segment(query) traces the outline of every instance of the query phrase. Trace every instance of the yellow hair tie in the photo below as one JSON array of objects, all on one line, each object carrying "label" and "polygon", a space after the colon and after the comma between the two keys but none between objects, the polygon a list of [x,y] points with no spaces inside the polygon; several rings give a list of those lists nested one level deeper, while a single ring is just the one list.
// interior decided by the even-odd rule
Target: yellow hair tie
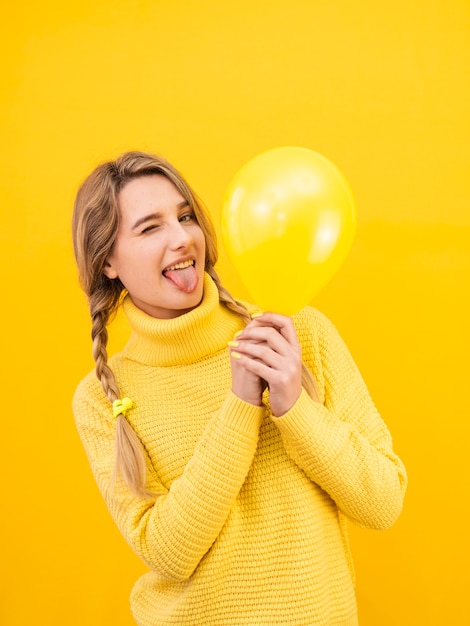
[{"label": "yellow hair tie", "polygon": [[132,408],[134,402],[130,398],[126,397],[122,399],[116,399],[113,403],[113,415],[116,419],[121,413],[125,416],[128,409]]}]

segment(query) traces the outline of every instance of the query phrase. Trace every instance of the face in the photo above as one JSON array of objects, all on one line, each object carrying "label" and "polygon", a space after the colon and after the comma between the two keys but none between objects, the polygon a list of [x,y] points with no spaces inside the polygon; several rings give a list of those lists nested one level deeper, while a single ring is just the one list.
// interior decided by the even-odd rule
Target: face
[{"label": "face", "polygon": [[198,306],[203,296],[203,279],[205,259],[205,239],[194,213],[174,184],[163,175],[156,174],[133,179],[123,187],[118,196],[120,223],[116,240],[105,270],[105,275],[112,279],[119,278],[127,290],[134,304],[146,313],[157,318],[168,319],[176,317]]}]

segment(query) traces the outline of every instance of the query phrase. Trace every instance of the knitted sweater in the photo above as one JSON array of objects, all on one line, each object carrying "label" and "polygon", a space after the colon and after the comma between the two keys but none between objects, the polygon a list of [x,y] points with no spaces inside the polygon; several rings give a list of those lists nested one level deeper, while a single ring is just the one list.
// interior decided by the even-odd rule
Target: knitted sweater
[{"label": "knitted sweater", "polygon": [[109,359],[122,393],[135,402],[127,417],[146,449],[148,489],[160,495],[153,497],[134,496],[119,478],[112,486],[115,425],[110,404],[93,372],[78,385],[73,404],[76,423],[98,486],[121,533],[151,570],[137,581],[131,595],[131,610],[139,626],[173,625],[228,626],[293,625],[352,626],[357,624],[353,569],[348,546],[346,517],[370,528],[388,528],[399,515],[406,485],[405,469],[392,449],[391,436],[377,412],[351,356],[329,320],[309,306],[293,317],[305,364],[313,371],[321,391],[322,403],[314,402],[304,390],[290,411],[278,419],[271,414],[267,397],[262,408],[246,403],[231,393],[231,372],[227,343],[242,326],[241,320],[218,302],[218,290],[209,275],[204,276],[204,299],[199,307],[175,319],[161,320],[146,315],[127,297],[122,305],[133,331],[125,350]]}]

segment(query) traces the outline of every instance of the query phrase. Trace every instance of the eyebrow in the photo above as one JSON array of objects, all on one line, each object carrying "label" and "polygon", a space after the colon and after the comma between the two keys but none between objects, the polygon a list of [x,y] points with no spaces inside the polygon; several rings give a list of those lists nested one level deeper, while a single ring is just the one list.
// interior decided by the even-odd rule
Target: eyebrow
[{"label": "eyebrow", "polygon": [[[150,220],[156,219],[160,219],[162,217],[161,213],[155,212],[157,213],[152,213],[147,215],[140,218],[133,224],[132,229],[133,230],[137,229],[140,225]],[[189,201],[184,200],[179,203],[176,206],[177,209],[180,210],[189,206]]]}]

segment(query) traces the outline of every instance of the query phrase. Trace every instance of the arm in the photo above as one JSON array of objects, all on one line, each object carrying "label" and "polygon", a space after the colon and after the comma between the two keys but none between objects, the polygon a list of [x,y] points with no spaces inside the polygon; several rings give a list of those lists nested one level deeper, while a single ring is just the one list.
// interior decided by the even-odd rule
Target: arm
[{"label": "arm", "polygon": [[311,370],[317,371],[319,383],[325,394],[324,405],[308,396],[300,383],[301,352],[296,333],[289,318],[270,313],[265,314],[248,325],[232,348],[239,366],[267,381],[273,418],[282,435],[286,451],[309,478],[327,492],[345,515],[365,526],[375,528],[385,528],[393,524],[401,510],[406,484],[406,474],[402,463],[393,452],[391,438],[370,397],[361,376],[344,343],[331,323],[323,316],[307,307],[297,319],[297,324],[305,359]]},{"label": "arm", "polygon": [[282,435],[288,453],[310,478],[325,490],[335,501],[343,513],[363,526],[374,528],[387,528],[393,524],[401,511],[407,480],[404,466],[393,450],[390,433],[374,406],[363,380],[346,346],[333,326],[325,317],[311,310],[306,313],[311,319],[304,322],[299,331],[306,334],[313,323],[318,329],[317,344],[311,352],[318,351],[320,356],[325,399],[324,405],[313,401],[304,391],[292,409],[275,421]]},{"label": "arm", "polygon": [[104,398],[99,402],[79,388],[74,399],[74,411],[79,432],[84,445],[96,480],[108,507],[122,534],[138,555],[153,569],[167,579],[180,581],[189,578],[220,532],[249,470],[256,447],[259,427],[264,411],[262,407],[251,406],[229,393],[219,412],[211,419],[182,475],[166,491],[159,482],[148,458],[148,490],[162,495],[146,498],[133,495],[118,477],[113,487],[111,481],[114,462],[114,422],[109,417],[109,406]]}]

